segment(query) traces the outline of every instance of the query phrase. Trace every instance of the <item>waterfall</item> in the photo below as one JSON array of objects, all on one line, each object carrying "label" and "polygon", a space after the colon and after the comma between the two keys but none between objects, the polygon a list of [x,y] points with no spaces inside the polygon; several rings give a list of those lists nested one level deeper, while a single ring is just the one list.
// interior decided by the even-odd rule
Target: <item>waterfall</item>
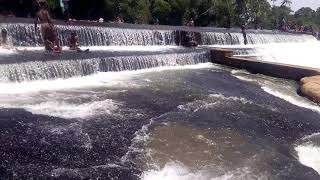
[{"label": "waterfall", "polygon": [[[317,40],[312,36],[311,35],[299,34],[290,33],[268,32],[262,32],[256,31],[258,32],[249,32],[247,33],[248,43],[251,44],[261,44],[276,43],[297,42],[305,42]],[[237,45],[244,44],[244,41],[243,34],[238,32],[202,32],[201,35],[202,45]]]},{"label": "waterfall", "polygon": [[[244,43],[243,34],[238,30],[199,28],[200,31],[183,27],[179,28],[175,27],[157,30],[157,27],[143,29],[138,25],[128,28],[119,28],[111,27],[72,25],[56,25],[56,30],[60,40],[61,45],[65,46],[68,45],[68,40],[71,31],[75,31],[78,35],[81,46],[123,46],[140,45],[144,46],[157,45],[181,45],[181,32],[191,30],[197,35],[196,39],[200,45],[239,45]],[[34,30],[34,25],[29,23],[0,23],[0,29],[4,28],[8,30],[8,34],[11,39],[13,46],[38,46],[43,45],[40,31],[36,34]],[[254,31],[250,30],[247,32],[248,44],[261,44],[287,42],[304,42],[316,39],[312,35],[306,35],[289,33],[285,33],[266,31]],[[215,30],[215,32],[210,32],[211,30]]]},{"label": "waterfall", "polygon": [[101,72],[117,71],[134,70],[164,66],[188,65],[208,62],[210,58],[210,53],[207,51],[202,51],[200,52],[170,54],[144,55],[123,56],[115,57],[92,58],[94,59],[68,60],[42,61],[35,61],[12,64],[4,64],[0,65],[0,81],[8,82],[9,81],[18,82],[44,79],[67,78],[78,76],[83,76]]},{"label": "waterfall", "polygon": [[250,32],[252,33],[247,33],[248,43],[251,44],[264,44],[275,43],[294,42],[305,42],[317,40],[311,35],[302,34],[286,33],[275,33],[277,32],[271,33],[262,34],[258,33],[254,33]]},{"label": "waterfall", "polygon": [[244,41],[244,39],[242,33],[232,33],[214,32],[202,32],[201,35],[201,44],[204,45],[238,45],[243,43]]},{"label": "waterfall", "polygon": [[[61,46],[67,46],[71,31],[75,31],[79,37],[79,41],[82,46],[107,46],[111,45],[118,46],[143,45],[143,46],[152,45],[171,45],[175,44],[176,36],[175,31],[171,30],[162,30],[140,29],[107,28],[106,27],[90,26],[80,26],[60,25],[56,25],[55,28],[57,32],[60,42]],[[0,29],[4,28],[7,29],[9,37],[12,39],[12,44],[15,46],[38,46],[42,44],[42,39],[40,34],[40,30],[36,35],[33,24],[21,23],[12,23],[7,24],[3,23],[0,23]]]},{"label": "waterfall", "polygon": [[[115,56],[103,54],[94,57],[82,57],[82,59],[78,59],[73,56],[69,56],[63,60],[58,60],[46,59],[42,61],[35,59],[32,61],[22,61],[14,63],[8,59],[3,59],[12,64],[4,64],[0,65],[0,81],[5,82],[12,81],[17,82],[43,79],[66,78],[77,76],[83,76],[99,72],[116,71],[133,70],[163,66],[170,66],[191,64],[195,64],[209,61],[210,55],[206,49],[199,51],[194,49],[191,53],[181,52],[165,52],[155,55],[141,55],[143,54],[124,56],[123,54]],[[135,25],[131,25],[127,27],[103,27],[101,23],[99,26],[71,25],[56,25],[56,30],[59,36],[60,41],[63,46],[67,46],[70,32],[74,31],[78,34],[81,46],[126,46],[139,45],[143,46],[162,45],[180,45],[183,40],[183,34],[192,32],[196,41],[201,45],[240,45],[244,43],[244,39],[242,33],[236,29],[193,28],[181,27],[143,26]],[[38,46],[42,45],[42,41],[39,30],[37,34],[34,29],[34,25],[30,23],[0,23],[0,29],[4,28],[7,29],[8,35],[13,46]],[[261,31],[247,30],[247,36],[249,44],[261,44],[291,42],[307,42],[316,40],[313,36],[300,34],[273,32],[271,31]]]}]

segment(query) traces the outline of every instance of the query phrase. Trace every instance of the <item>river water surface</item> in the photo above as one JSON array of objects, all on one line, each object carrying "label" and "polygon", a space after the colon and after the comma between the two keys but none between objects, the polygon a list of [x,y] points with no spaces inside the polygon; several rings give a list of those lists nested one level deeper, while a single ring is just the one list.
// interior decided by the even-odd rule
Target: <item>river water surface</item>
[{"label": "river water surface", "polygon": [[16,83],[1,83],[0,90],[1,107],[0,114],[0,132],[1,138],[0,155],[0,175],[5,179],[11,177],[19,179],[41,178],[65,179],[142,179],[146,180],[167,179],[199,180],[220,179],[319,179],[319,150],[320,114],[320,108],[308,100],[297,95],[296,90],[298,86],[296,82],[259,75],[254,75],[246,72],[208,63],[196,65],[156,68],[131,72],[114,72],[100,73],[80,78],[58,79]]}]

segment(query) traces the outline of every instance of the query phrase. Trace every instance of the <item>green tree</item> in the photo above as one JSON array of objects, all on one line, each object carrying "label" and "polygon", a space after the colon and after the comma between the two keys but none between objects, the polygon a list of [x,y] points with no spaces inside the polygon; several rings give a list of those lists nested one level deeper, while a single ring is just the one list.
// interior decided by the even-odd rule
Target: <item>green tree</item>
[{"label": "green tree", "polygon": [[131,0],[130,3],[130,7],[129,16],[133,17],[134,23],[145,24],[149,23],[151,19],[150,4],[149,0]]},{"label": "green tree", "polygon": [[248,24],[255,28],[256,29],[260,26],[267,27],[265,26],[269,26],[269,22],[268,22],[271,12],[271,5],[265,0],[248,0],[247,3],[248,3],[247,8],[248,9],[247,12]]},{"label": "green tree", "polygon": [[171,11],[171,7],[169,3],[170,2],[168,2],[164,0],[152,0],[151,3],[151,10],[152,16],[154,21],[158,20],[160,24],[167,24],[168,22]]},{"label": "green tree", "polygon": [[294,16],[298,25],[302,26],[315,26],[316,24],[316,19],[317,15],[315,11],[308,7],[304,7],[295,12]]}]

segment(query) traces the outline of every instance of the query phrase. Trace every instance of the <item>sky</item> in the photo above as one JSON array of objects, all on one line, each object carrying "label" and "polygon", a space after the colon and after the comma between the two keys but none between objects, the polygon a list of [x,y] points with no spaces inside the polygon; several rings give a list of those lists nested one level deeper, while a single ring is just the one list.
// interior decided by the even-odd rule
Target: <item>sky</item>
[{"label": "sky", "polygon": [[[292,2],[291,6],[292,10],[296,11],[297,10],[301,8],[302,7],[310,7],[315,10],[319,7],[320,7],[320,0],[291,0]],[[277,4],[280,4],[281,0],[276,0],[279,1]],[[272,1],[270,0],[269,0],[270,2]]]}]

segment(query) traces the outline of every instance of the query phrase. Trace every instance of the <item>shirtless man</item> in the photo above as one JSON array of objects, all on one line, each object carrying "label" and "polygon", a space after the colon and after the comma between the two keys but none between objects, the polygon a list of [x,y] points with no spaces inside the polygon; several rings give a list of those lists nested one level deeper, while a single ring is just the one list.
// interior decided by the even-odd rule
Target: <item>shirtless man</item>
[{"label": "shirtless man", "polygon": [[245,25],[241,25],[241,31],[243,35],[244,40],[244,44],[247,45],[248,43],[247,35],[246,30],[246,26]]},{"label": "shirtless man", "polygon": [[41,26],[41,32],[43,40],[45,45],[45,49],[49,51],[52,51],[61,52],[61,50],[57,36],[56,32],[55,34],[54,26],[50,17],[49,13],[46,9],[46,0],[38,0],[38,4],[40,9],[36,14],[35,27],[36,34],[37,32],[37,23],[40,22]]}]

